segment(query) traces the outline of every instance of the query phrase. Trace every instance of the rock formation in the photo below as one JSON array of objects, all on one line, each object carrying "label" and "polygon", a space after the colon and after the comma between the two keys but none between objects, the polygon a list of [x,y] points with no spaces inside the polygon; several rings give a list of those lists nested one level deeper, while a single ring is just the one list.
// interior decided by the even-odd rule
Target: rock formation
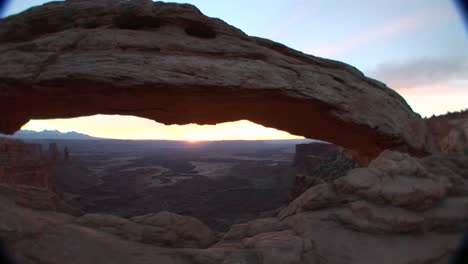
[{"label": "rock formation", "polygon": [[48,155],[48,159],[52,162],[57,162],[59,158],[60,154],[59,150],[58,149],[57,143],[49,143],[49,146],[47,151]]},{"label": "rock formation", "polygon": [[468,224],[468,155],[439,156],[435,155],[419,159],[397,152],[385,151],[366,168],[358,168],[332,182],[313,186],[280,212],[276,217],[263,218],[232,226],[228,232],[216,235],[206,226],[194,218],[163,212],[126,219],[110,215],[92,214],[76,217],[54,212],[38,211],[19,207],[0,196],[0,236],[9,242],[11,252],[20,263],[87,263],[99,261],[99,263],[230,263],[269,264],[328,263],[332,264],[351,263],[447,263]]},{"label": "rock formation", "polygon": [[65,147],[64,148],[64,152],[63,150],[64,155],[63,158],[64,162],[68,162],[69,160],[69,150],[67,146]]},{"label": "rock formation", "polygon": [[124,114],[150,118],[166,124],[184,124],[188,123],[209,124],[245,119],[307,137],[325,140],[353,150],[355,158],[365,164],[385,149],[394,149],[415,154],[424,154],[432,150],[430,135],[424,121],[411,110],[402,97],[382,83],[366,77],[354,67],[338,62],[301,53],[269,40],[249,36],[218,19],[205,17],[196,7],[186,4],[154,3],[149,0],[117,1],[108,0],[70,0],[43,5],[4,19],[0,21],[0,132],[13,133],[31,118],[62,118],[96,114]]},{"label": "rock formation", "polygon": [[205,248],[212,244],[216,239],[212,230],[201,222],[195,218],[176,214],[168,212],[161,212],[157,213],[134,217],[129,220],[115,216],[102,214],[87,214],[77,219],[76,223],[86,226],[98,229],[120,236],[125,239],[162,246],[196,248]]},{"label": "rock formation", "polygon": [[452,113],[445,115],[432,117],[426,120],[432,132],[436,147],[443,153],[458,153],[466,151],[468,154],[468,109],[460,112]]},{"label": "rock formation", "polygon": [[294,160],[294,165],[296,168],[296,173],[290,195],[292,199],[296,198],[312,186],[322,183],[329,182],[333,182],[335,179],[346,175],[348,171],[358,166],[347,151],[340,147],[333,144],[318,142],[303,144],[296,145],[296,150]]},{"label": "rock formation", "polygon": [[0,138],[0,193],[6,194],[12,197],[16,202],[28,207],[46,209],[55,209],[57,206],[58,198],[55,189],[55,181],[52,179],[50,171],[51,165],[43,155],[41,145],[37,144],[27,144],[17,140],[8,139],[4,138]]},{"label": "rock formation", "polygon": [[77,217],[50,211],[40,211],[23,207],[0,195],[0,238],[5,240],[18,263],[246,263],[250,264],[347,263],[447,263],[468,223],[468,156],[460,153],[423,155],[435,150],[427,123],[412,111],[400,96],[380,82],[367,78],[356,69],[345,64],[303,54],[271,41],[248,36],[218,19],[207,18],[193,6],[146,1],[71,0],[47,4],[0,21],[0,131],[12,133],[31,118],[69,117],[92,114],[130,114],[150,118],[168,124],[195,122],[202,124],[245,119],[308,137],[322,139],[346,147],[365,167],[353,169],[344,176],[327,180],[311,187],[273,216],[235,225],[226,233],[215,234],[201,222],[190,217],[163,212],[126,219],[109,215],[88,215]]},{"label": "rock formation", "polygon": [[54,164],[49,158],[49,152],[43,153],[41,144],[26,143],[19,140],[15,140],[7,138],[0,138],[0,195],[8,197],[20,205],[31,208],[46,210],[56,210],[65,212],[75,215],[80,215],[82,212],[74,208],[65,203],[57,192],[57,183],[52,171]]}]

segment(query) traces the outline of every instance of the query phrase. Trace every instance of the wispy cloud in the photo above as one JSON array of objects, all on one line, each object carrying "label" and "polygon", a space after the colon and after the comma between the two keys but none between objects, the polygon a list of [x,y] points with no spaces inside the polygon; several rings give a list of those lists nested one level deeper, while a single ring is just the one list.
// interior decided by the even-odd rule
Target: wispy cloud
[{"label": "wispy cloud", "polygon": [[443,114],[449,111],[456,111],[468,107],[468,56],[459,56],[461,57],[419,58],[412,59],[404,62],[390,63],[384,63],[379,65],[373,70],[367,73],[370,76],[384,82],[390,87],[397,90],[407,101],[410,104],[414,111],[419,113],[423,116],[429,116],[433,114]]},{"label": "wispy cloud", "polygon": [[456,17],[453,10],[437,10],[432,9],[419,12],[418,14],[413,14],[391,20],[383,24],[377,25],[357,34],[353,37],[322,47],[312,48],[306,51],[316,55],[327,57],[332,57],[336,58],[342,56],[351,51],[358,48],[361,48],[367,45],[385,41],[401,34],[413,31],[426,26],[429,26],[435,23],[440,23]]},{"label": "wispy cloud", "polygon": [[468,59],[467,55],[462,57],[425,58],[417,58],[405,62],[393,63],[384,63],[377,66],[374,70],[369,72],[370,76],[386,83],[391,87],[397,89],[401,89],[419,87],[426,85],[440,84],[455,81],[468,81]]}]

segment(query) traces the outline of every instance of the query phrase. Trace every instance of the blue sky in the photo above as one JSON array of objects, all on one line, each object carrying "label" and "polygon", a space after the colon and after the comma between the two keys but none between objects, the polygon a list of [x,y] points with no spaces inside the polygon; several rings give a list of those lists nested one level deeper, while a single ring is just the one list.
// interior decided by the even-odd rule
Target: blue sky
[{"label": "blue sky", "polygon": [[[212,17],[218,17],[242,30],[248,34],[272,39],[304,52],[348,62],[369,74],[378,64],[410,61],[414,58],[431,57],[468,56],[468,36],[454,2],[445,0],[360,0],[356,1],[346,0],[254,0],[221,1],[215,0],[193,0],[179,1],[171,1],[196,5],[205,14]],[[48,2],[43,0],[13,0],[8,3],[3,16],[17,13],[30,7]]]},{"label": "blue sky", "polygon": [[[272,39],[295,49],[314,55],[343,61],[357,67],[367,75],[380,80],[403,95],[412,108],[423,116],[428,116],[468,108],[468,33],[454,2],[445,0],[258,0],[221,1],[217,0],[188,0],[172,2],[183,2],[196,5],[205,15],[219,18],[251,35]],[[47,2],[42,0],[14,0],[6,7],[4,16],[14,14],[30,7]]]}]

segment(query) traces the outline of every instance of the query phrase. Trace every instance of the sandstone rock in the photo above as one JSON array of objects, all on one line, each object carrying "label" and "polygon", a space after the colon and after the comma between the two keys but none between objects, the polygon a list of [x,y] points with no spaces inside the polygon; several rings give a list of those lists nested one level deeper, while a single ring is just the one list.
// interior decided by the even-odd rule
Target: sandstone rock
[{"label": "sandstone rock", "polygon": [[371,233],[408,233],[436,231],[444,231],[463,232],[467,225],[468,221],[468,197],[460,197],[456,198],[450,198],[445,200],[439,205],[422,213],[412,211],[396,207],[375,205],[365,201],[358,201],[349,204],[348,210],[338,210],[335,214],[338,220],[351,229]]},{"label": "sandstone rock", "polygon": [[[248,36],[218,19],[207,18],[193,6],[152,2],[148,0],[114,1],[69,0],[47,4],[0,21],[0,131],[12,133],[31,118],[73,117],[98,113],[109,114],[131,114],[149,118],[168,124],[200,123],[207,124],[243,119],[308,137],[333,142],[352,151],[355,158],[365,165],[386,148],[421,156],[434,150],[427,124],[413,112],[398,94],[346,64],[303,54],[271,41]],[[366,168],[355,169],[332,184],[317,185],[307,191],[280,213],[281,219],[264,219],[236,226],[224,236],[239,243],[214,243],[216,238],[212,231],[196,219],[165,212],[126,219],[111,216],[89,215],[79,218],[26,209],[0,199],[0,236],[8,242],[20,263],[315,263],[446,263],[456,244],[467,217],[466,184],[468,178],[466,157],[433,156],[420,159],[394,151],[384,151]],[[451,152],[463,137],[448,129],[446,149]]]},{"label": "sandstone rock", "polygon": [[461,237],[461,233],[443,233],[431,232],[415,234],[411,233],[405,234],[372,234],[365,232],[358,232],[347,227],[329,217],[325,217],[324,213],[319,211],[300,213],[287,219],[293,228],[298,228],[297,233],[311,241],[318,263],[329,263],[333,264],[346,263],[362,263],[366,264],[377,263],[448,263],[451,255]]},{"label": "sandstone rock", "polygon": [[104,214],[87,214],[83,216],[78,218],[77,221],[78,224],[84,225],[92,227],[102,227],[111,226],[109,227],[117,226],[121,226],[129,223],[132,222],[128,220],[117,216]]},{"label": "sandstone rock", "polygon": [[333,185],[324,183],[324,184],[317,185],[310,188],[304,193],[288,205],[288,206],[281,210],[278,216],[282,219],[288,216],[305,211],[315,210],[336,205],[339,201],[339,200],[335,191]]},{"label": "sandstone rock", "polygon": [[23,206],[39,209],[52,209],[56,210],[64,207],[60,200],[60,198],[56,191],[56,182],[54,178],[51,174],[51,165],[43,155],[41,145],[26,143],[19,140],[15,140],[6,138],[0,138],[0,194],[7,195]]},{"label": "sandstone rock", "polygon": [[238,263],[247,264],[259,264],[256,254],[250,250],[234,248],[224,247],[211,247],[204,250],[200,250],[194,253],[193,259],[193,263],[200,264],[240,264]]},{"label": "sandstone rock", "polygon": [[297,236],[289,230],[285,231],[273,232],[261,234],[253,237],[244,239],[243,243],[249,248],[253,249],[257,255],[260,263],[265,264],[296,264],[301,263],[301,255],[305,248],[303,239]]},{"label": "sandstone rock", "polygon": [[452,154],[448,155],[433,155],[420,159],[420,163],[424,166],[427,171],[434,175],[438,177],[447,179],[451,186],[448,190],[450,194],[457,195],[457,194],[466,195],[468,194],[466,185],[468,178],[468,155],[456,154]]},{"label": "sandstone rock", "polygon": [[376,233],[386,232],[391,233],[414,232],[415,230],[424,231],[424,216],[418,214],[412,211],[407,210],[395,207],[382,207],[363,201],[359,201],[349,204],[349,210],[345,210],[339,211],[336,215],[341,222],[352,229],[365,232]]},{"label": "sandstone rock", "polygon": [[281,231],[287,229],[287,226],[281,222],[276,218],[264,218],[258,219],[241,224],[237,224],[233,225],[227,233],[223,237],[223,241],[236,240],[240,240],[244,238],[249,237],[255,236],[262,233]]},{"label": "sandstone rock", "polygon": [[303,144],[296,145],[296,150],[294,160],[294,165],[297,170],[290,196],[291,201],[299,196],[312,186],[322,183],[331,183],[338,178],[346,175],[349,170],[358,167],[358,164],[351,158],[351,154],[346,151],[342,148],[333,144],[318,142]]},{"label": "sandstone rock", "polygon": [[240,252],[228,255],[223,261],[222,264],[241,264],[239,263],[246,264],[259,264],[258,260],[256,255],[251,252],[247,251],[248,252]]},{"label": "sandstone rock", "polygon": [[434,175],[423,166],[418,159],[405,154],[389,151],[384,151],[379,157],[371,162],[368,168],[360,168],[350,171],[347,176],[340,178],[335,181],[335,185],[338,191],[344,193],[352,193],[378,203],[388,203],[392,205],[422,210],[432,207],[446,197],[447,193],[453,186],[453,182],[448,178],[443,175]]},{"label": "sandstone rock", "polygon": [[446,154],[449,153],[463,153],[468,147],[468,111],[465,110],[457,114],[449,114],[440,116],[436,116],[426,120],[426,122],[429,126],[434,138],[435,144],[439,151]]},{"label": "sandstone rock", "polygon": [[92,229],[76,225],[67,224],[47,228],[40,237],[34,240],[22,240],[15,244],[12,249],[16,254],[16,258],[20,260],[24,259],[38,263],[49,263],[53,264],[66,263],[74,264],[97,263],[156,263],[179,264],[189,264],[194,263],[191,259],[183,254],[173,250],[166,250],[152,246],[120,239],[116,236],[108,234],[104,232],[97,232]]},{"label": "sandstone rock", "polygon": [[50,179],[49,171],[50,169],[47,163],[47,160],[43,158],[41,145],[25,143],[19,140],[4,138],[0,138],[0,183],[12,186],[17,185],[25,185],[46,188],[48,184],[52,185],[53,183],[52,179]]},{"label": "sandstone rock", "polygon": [[170,232],[174,232],[177,236],[178,241],[174,241],[175,245],[180,244],[193,243],[195,247],[206,247],[215,242],[216,237],[212,230],[200,221],[197,219],[192,217],[180,215],[164,211],[157,213],[134,217],[130,219],[137,223],[159,228],[162,228]]},{"label": "sandstone rock", "polygon": [[105,214],[87,214],[77,219],[75,223],[85,226],[100,230],[112,234],[117,235],[125,239],[151,244],[174,247],[206,247],[214,242],[215,237],[212,231],[195,218],[183,216],[167,212],[162,212],[157,214],[151,214],[132,218],[133,221],[116,216]]},{"label": "sandstone rock", "polygon": [[[76,219],[76,223],[85,226],[97,229],[113,234],[120,236],[124,238],[136,241],[143,241],[144,228],[140,225],[132,222],[132,221],[119,217],[111,215],[101,214],[87,214],[83,216]],[[159,242],[168,242],[164,238],[164,236],[161,236]]]},{"label": "sandstone rock", "polygon": [[39,237],[47,226],[62,224],[72,222],[73,218],[69,215],[53,212],[40,211],[41,212],[24,208],[19,209],[15,202],[0,195],[0,240],[8,242],[16,242],[23,239],[27,239]]},{"label": "sandstone rock", "polygon": [[465,148],[468,144],[467,141],[468,135],[467,137],[468,131],[468,121],[467,123],[466,131],[465,131],[461,129],[455,129],[451,130],[447,136],[441,140],[440,144],[441,150],[444,154],[445,153],[463,152]]},{"label": "sandstone rock", "polygon": [[150,118],[166,124],[184,124],[188,123],[209,124],[245,119],[307,137],[326,140],[353,150],[360,163],[366,163],[388,147],[419,155],[432,150],[430,134],[423,120],[411,110],[402,97],[381,83],[366,77],[355,68],[346,64],[301,53],[269,40],[249,36],[218,19],[205,17],[195,6],[150,1],[70,0],[65,2],[45,4],[0,21],[0,131],[10,133],[16,131],[31,118],[73,117],[94,114],[125,114]]},{"label": "sandstone rock", "polygon": [[[281,220],[276,218],[265,218],[234,226],[224,237],[222,241],[205,249],[195,248],[195,239],[176,230],[180,226],[187,235],[197,224],[187,224],[192,219],[165,212],[127,219],[106,215],[91,214],[78,218],[50,212],[33,210],[20,207],[15,202],[0,199],[0,239],[7,240],[19,263],[88,263],[97,261],[101,263],[190,263],[202,264],[221,263],[227,264],[240,263],[254,264],[267,263],[409,263],[447,263],[468,221],[468,196],[459,192],[450,192],[440,201],[422,211],[411,207],[403,208],[388,201],[377,203],[365,196],[349,197],[338,192],[331,185],[323,184],[311,188],[302,195],[320,198],[307,200],[302,205],[310,203],[310,207],[306,206]],[[402,164],[401,168],[411,172],[412,176],[399,170],[398,162],[404,162],[407,158],[399,153],[383,153],[389,160],[378,160],[368,170],[381,171],[381,175],[397,175],[423,180],[435,174],[451,183],[462,177],[459,173],[467,165],[457,156],[432,156]],[[332,203],[328,206],[321,205],[330,192],[342,203]],[[169,230],[173,231],[174,237],[161,239]],[[179,248],[188,244],[192,248]],[[149,242],[148,237],[155,240]]]},{"label": "sandstone rock", "polygon": [[60,153],[58,149],[57,143],[53,142],[55,143],[49,143],[49,146],[47,151],[48,155],[48,159],[53,162],[54,162],[58,161],[60,154]]},{"label": "sandstone rock", "polygon": [[454,197],[446,199],[438,206],[432,209],[427,211],[423,214],[425,221],[424,225],[427,230],[450,230],[461,233],[468,227],[468,197]]}]

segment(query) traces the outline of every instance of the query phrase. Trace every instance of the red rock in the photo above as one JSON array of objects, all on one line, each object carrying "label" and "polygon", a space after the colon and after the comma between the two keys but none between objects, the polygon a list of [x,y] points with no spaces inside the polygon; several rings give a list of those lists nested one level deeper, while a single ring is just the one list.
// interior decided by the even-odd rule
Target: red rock
[{"label": "red rock", "polygon": [[42,152],[41,145],[37,144],[29,144],[16,140],[2,138],[0,141],[0,193],[12,195],[18,204],[29,207],[45,209],[56,209],[59,198],[55,190],[56,184],[50,173],[50,163],[43,157]]},{"label": "red rock", "polygon": [[364,165],[387,148],[415,154],[425,154],[432,150],[431,139],[424,121],[412,111],[403,98],[384,84],[367,77],[351,65],[305,54],[269,40],[249,36],[218,19],[205,17],[195,6],[149,1],[70,0],[65,2],[45,4],[0,21],[0,131],[12,133],[32,118],[63,118],[97,114],[125,114],[149,118],[165,124],[211,124],[244,119],[299,135],[335,143],[353,151],[355,158]]},{"label": "red rock", "polygon": [[443,153],[458,153],[466,151],[468,152],[468,111],[464,110],[458,114],[449,114],[441,116],[437,116],[430,118],[426,120],[432,132],[436,147]]},{"label": "red rock", "polygon": [[291,189],[290,196],[291,201],[299,196],[312,186],[323,183],[332,183],[335,179],[346,175],[348,171],[358,166],[347,151],[340,147],[333,144],[315,142],[313,143],[296,145],[296,151],[294,161],[294,166],[298,169],[294,179],[294,183]]}]

